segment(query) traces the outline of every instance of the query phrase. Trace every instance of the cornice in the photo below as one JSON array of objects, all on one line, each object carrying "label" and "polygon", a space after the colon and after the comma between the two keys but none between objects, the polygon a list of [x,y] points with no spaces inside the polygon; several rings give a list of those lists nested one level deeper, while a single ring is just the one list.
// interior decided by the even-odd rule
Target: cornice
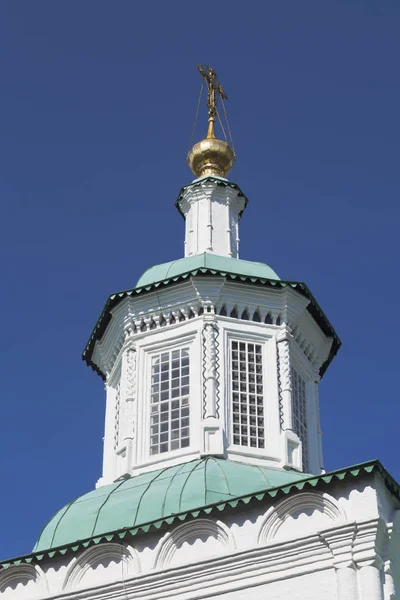
[{"label": "cornice", "polygon": [[229,188],[236,191],[238,196],[244,198],[244,205],[243,209],[239,212],[239,219],[247,206],[248,200],[240,188],[236,183],[230,182],[226,180],[210,176],[208,176],[192,182],[192,183],[182,187],[175,203],[176,208],[181,215],[184,220],[185,218],[184,214],[181,208],[181,203],[183,199],[187,196],[187,194],[210,184],[216,184],[216,186],[223,188]]},{"label": "cornice", "polygon": [[[279,320],[295,329],[294,337],[309,360],[318,366],[321,377],[339,348],[341,343],[331,326],[323,327],[312,315],[313,300],[304,291],[301,284],[272,280],[266,280],[260,285],[252,278],[233,276],[202,270],[194,275],[190,274],[174,279],[174,287],[152,288],[149,294],[138,297],[136,289],[111,296],[85,350],[82,358],[104,379],[110,371],[125,341],[129,338],[140,333],[148,334],[155,329],[199,316],[206,311],[219,312],[226,302],[230,305],[229,315],[234,305],[238,307],[238,320],[244,308],[253,311],[262,306],[271,314],[273,325],[279,315]],[[316,344],[317,339],[321,340],[321,335],[325,342]],[[307,328],[303,332],[303,321]]]}]

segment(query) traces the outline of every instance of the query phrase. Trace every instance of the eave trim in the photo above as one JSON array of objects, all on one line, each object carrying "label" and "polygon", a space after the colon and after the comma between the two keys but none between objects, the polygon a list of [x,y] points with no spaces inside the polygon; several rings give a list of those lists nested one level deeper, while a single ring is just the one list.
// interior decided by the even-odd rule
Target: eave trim
[{"label": "eave trim", "polygon": [[255,500],[261,501],[267,498],[274,498],[280,495],[287,495],[296,491],[301,491],[306,488],[315,488],[326,485],[352,477],[356,478],[365,474],[378,473],[382,478],[386,487],[395,498],[400,502],[400,486],[377,459],[312,477],[262,491],[245,495],[229,500],[207,505],[188,511],[165,517],[161,519],[139,525],[133,528],[125,528],[82,540],[66,545],[17,557],[10,560],[0,561],[0,570],[15,565],[36,563],[58,556],[62,556],[70,552],[75,553],[91,545],[123,539],[127,536],[133,536],[174,523],[203,515],[215,514],[229,508],[235,508],[241,505],[246,505]]}]

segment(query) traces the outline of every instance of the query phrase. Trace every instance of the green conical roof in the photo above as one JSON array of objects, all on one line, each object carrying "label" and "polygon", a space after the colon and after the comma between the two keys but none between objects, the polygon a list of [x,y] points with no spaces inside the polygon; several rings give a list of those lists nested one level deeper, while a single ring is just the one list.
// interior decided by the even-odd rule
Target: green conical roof
[{"label": "green conical roof", "polygon": [[126,479],[120,480],[92,491],[66,505],[54,516],[44,528],[34,548],[34,552],[67,545],[104,534],[157,522],[171,516],[203,508],[210,505],[281,486],[309,477],[309,475],[287,470],[254,466],[212,457],[208,457],[142,474]]}]

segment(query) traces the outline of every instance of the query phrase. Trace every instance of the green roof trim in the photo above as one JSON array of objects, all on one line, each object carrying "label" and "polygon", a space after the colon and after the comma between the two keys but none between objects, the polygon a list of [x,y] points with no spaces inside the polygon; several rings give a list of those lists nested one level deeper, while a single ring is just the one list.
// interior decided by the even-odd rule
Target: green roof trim
[{"label": "green roof trim", "polygon": [[185,217],[180,207],[180,203],[184,193],[186,189],[194,187],[199,187],[203,181],[207,181],[216,182],[218,186],[223,187],[229,187],[238,191],[238,195],[244,197],[245,203],[243,210],[239,214],[239,220],[248,204],[248,200],[240,188],[236,183],[231,182],[224,178],[216,176],[207,176],[196,179],[192,183],[182,187],[175,203],[176,208],[181,215],[185,221]]},{"label": "green roof trim", "polygon": [[110,295],[87,343],[82,355],[82,360],[104,379],[104,375],[92,361],[92,356],[96,341],[101,339],[111,319],[111,310],[125,298],[149,292],[184,280],[192,276],[223,276],[230,280],[237,280],[252,284],[281,289],[289,286],[310,300],[307,309],[321,328],[325,335],[334,338],[329,357],[320,370],[321,377],[340,348],[341,342],[334,329],[309,289],[304,283],[280,280],[278,276],[269,266],[264,263],[243,260],[220,256],[209,253],[205,253],[162,264],[149,268],[139,279],[135,288]]},{"label": "green roof trim", "polygon": [[[370,461],[319,475],[307,475],[296,472],[245,465],[211,457],[185,463],[187,471],[183,471],[183,465],[143,474],[96,490],[67,505],[63,510],[67,511],[70,506],[78,502],[85,502],[85,497],[94,498],[107,488],[112,488],[104,493],[109,500],[113,491],[124,484],[131,482],[131,489],[135,489],[131,481],[147,477],[149,490],[157,480],[162,481],[161,474],[169,471],[168,485],[164,482],[164,495],[157,501],[159,506],[164,503],[164,515],[146,522],[135,520],[132,526],[101,533],[94,530],[91,536],[49,548],[44,548],[46,536],[42,537],[48,525],[44,529],[32,553],[0,562],[0,569],[23,563],[35,563],[55,556],[77,551],[102,542],[121,539],[147,532],[153,528],[158,529],[166,525],[211,513],[237,507],[255,500],[261,501],[309,488],[318,488],[352,477],[356,478],[368,474],[376,473],[380,475],[388,490],[400,501],[400,487],[378,460]],[[186,492],[187,496],[179,505],[182,511],[172,514],[166,514],[166,497],[179,489],[184,495],[187,484],[183,484],[184,477],[194,475],[197,484],[201,479],[200,474],[208,469],[207,463],[211,463],[210,467],[212,471],[210,481],[222,485],[222,491],[216,492],[221,495],[219,500],[205,504],[205,502],[212,500],[213,489],[208,490],[211,495],[205,496],[203,505],[195,507],[191,505],[189,488]],[[230,485],[232,480],[226,469],[236,469],[236,464],[243,468],[260,469],[259,482],[265,477],[263,488],[248,491],[235,497],[231,495],[237,492],[237,487],[231,490],[224,486]],[[180,486],[172,482],[179,473],[183,478]],[[60,510],[49,523],[60,521]],[[234,476],[233,483],[236,487],[239,483]],[[113,502],[106,509],[113,507],[115,513],[115,506]],[[137,505],[132,508],[138,515]],[[243,475],[237,470],[237,478]],[[154,494],[158,488],[158,485],[153,490]],[[169,502],[175,496],[171,494]],[[278,476],[282,481],[277,481]]]}]

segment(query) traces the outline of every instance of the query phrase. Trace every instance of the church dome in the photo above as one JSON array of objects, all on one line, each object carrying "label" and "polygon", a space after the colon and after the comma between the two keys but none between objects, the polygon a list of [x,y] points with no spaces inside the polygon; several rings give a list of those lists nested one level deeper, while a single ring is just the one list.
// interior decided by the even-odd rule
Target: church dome
[{"label": "church dome", "polygon": [[309,475],[295,471],[255,466],[213,457],[209,457],[119,480],[111,484],[100,487],[69,503],[56,513],[44,528],[34,548],[35,552],[64,546],[105,534],[141,526],[146,532],[151,525],[173,516],[201,509],[207,506],[278,487],[309,477]]},{"label": "church dome", "polygon": [[204,269],[217,272],[223,274],[229,274],[260,279],[264,279],[281,280],[275,271],[265,263],[250,261],[218,255],[210,253],[204,253],[183,258],[170,262],[157,265],[152,267],[145,271],[136,284],[136,288],[148,286],[192,272],[198,269]]}]

